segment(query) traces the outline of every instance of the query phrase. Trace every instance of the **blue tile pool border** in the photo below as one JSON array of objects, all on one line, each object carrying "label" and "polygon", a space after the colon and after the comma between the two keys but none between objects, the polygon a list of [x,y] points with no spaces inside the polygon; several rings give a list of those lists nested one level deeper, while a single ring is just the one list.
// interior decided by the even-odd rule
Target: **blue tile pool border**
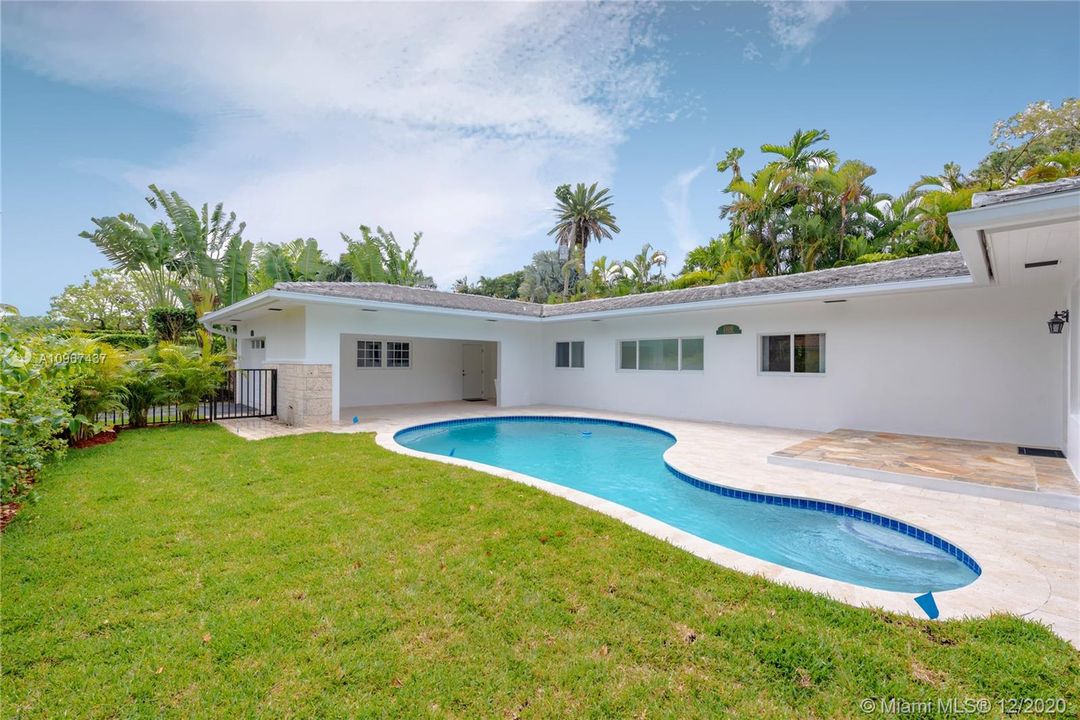
[{"label": "blue tile pool border", "polygon": [[[978,576],[982,573],[980,565],[962,549],[942,538],[909,523],[876,513],[846,505],[807,498],[746,491],[700,479],[675,468],[664,459],[664,464],[673,476],[697,488],[737,500],[821,512],[865,522],[908,536],[945,552],[958,560]],[[662,429],[640,423],[600,418],[539,415],[514,415],[506,416],[456,419],[420,424],[397,431],[393,436],[394,441],[406,447],[399,439],[402,435],[437,428],[486,423],[565,423],[606,425],[639,429],[665,436],[677,442],[675,435]]]}]

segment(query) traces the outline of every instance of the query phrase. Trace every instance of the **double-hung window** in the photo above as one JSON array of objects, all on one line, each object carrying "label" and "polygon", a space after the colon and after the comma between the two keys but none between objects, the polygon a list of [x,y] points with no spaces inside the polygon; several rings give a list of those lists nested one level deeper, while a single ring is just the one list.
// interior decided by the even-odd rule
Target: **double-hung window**
[{"label": "double-hung window", "polygon": [[627,340],[619,342],[619,370],[629,370],[703,371],[704,366],[704,338],[672,338],[665,339]]},{"label": "double-hung window", "polygon": [[584,341],[560,341],[555,343],[555,364],[556,368],[584,368]]},{"label": "double-hung window", "polygon": [[761,335],[760,371],[764,373],[808,374],[825,374],[825,333],[789,333]]}]

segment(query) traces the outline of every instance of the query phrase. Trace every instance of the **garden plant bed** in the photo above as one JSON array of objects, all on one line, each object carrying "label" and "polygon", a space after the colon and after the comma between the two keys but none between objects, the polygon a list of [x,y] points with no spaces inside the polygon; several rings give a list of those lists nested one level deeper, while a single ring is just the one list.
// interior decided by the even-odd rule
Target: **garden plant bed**
[{"label": "garden plant bed", "polygon": [[216,426],[173,427],[154,432],[124,431],[115,443],[74,453],[42,474],[36,489],[41,501],[26,506],[3,535],[2,611],[3,673],[0,682],[5,714],[29,718],[66,716],[245,717],[266,715],[308,717],[867,717],[858,704],[864,698],[1063,697],[1075,717],[1080,685],[1080,654],[1043,626],[1010,616],[938,623],[853,607],[719,567],[611,519],[537,490],[472,470],[389,453],[361,434],[307,434],[247,442]]},{"label": "garden plant bed", "polygon": [[84,438],[76,441],[71,444],[71,448],[76,449],[83,449],[111,443],[116,440],[119,432],[117,429],[113,429],[100,432],[90,437]]}]

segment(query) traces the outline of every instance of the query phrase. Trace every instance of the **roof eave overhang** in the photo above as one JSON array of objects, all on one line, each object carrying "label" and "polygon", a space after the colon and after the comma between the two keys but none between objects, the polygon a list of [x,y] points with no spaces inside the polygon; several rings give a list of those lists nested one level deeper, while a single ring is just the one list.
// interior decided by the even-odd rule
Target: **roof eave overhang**
[{"label": "roof eave overhang", "polygon": [[710,310],[719,308],[856,298],[860,297],[968,287],[976,283],[970,275],[915,280],[747,296],[619,309],[575,312],[571,314],[540,317],[422,305],[417,305],[273,290],[269,290],[203,316],[201,320],[204,325],[221,324],[228,318],[263,309],[281,300],[305,304],[354,307],[358,309],[393,310],[405,312],[532,323],[543,322],[567,322],[584,319],[599,319],[681,312]]},{"label": "roof eave overhang", "polygon": [[992,261],[993,254],[989,237],[990,233],[1056,224],[1080,218],[1080,190],[1039,196],[949,213],[948,218],[949,225],[971,273],[974,283],[978,285],[989,285],[995,282]]},{"label": "roof eave overhang", "polygon": [[971,287],[974,282],[969,275],[949,277],[812,290],[725,298],[692,302],[590,312],[584,311],[567,315],[547,316],[542,319],[546,322],[572,321],[584,319],[591,320],[679,312],[702,311],[732,307],[849,299],[861,297]]},{"label": "roof eave overhang", "polygon": [[478,319],[525,322],[539,322],[541,318],[536,316],[425,305],[393,302],[278,290],[268,290],[202,317],[203,325],[223,322],[222,318],[247,313],[264,308],[278,301],[288,301],[301,304],[350,307],[362,310],[393,310],[405,312],[474,318]]}]

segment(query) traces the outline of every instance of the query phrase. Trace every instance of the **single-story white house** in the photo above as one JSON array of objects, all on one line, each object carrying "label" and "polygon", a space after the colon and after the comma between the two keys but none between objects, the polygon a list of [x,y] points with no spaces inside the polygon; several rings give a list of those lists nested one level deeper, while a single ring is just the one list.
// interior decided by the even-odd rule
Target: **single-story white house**
[{"label": "single-story white house", "polygon": [[[203,317],[204,325],[226,335],[235,326],[241,367],[277,369],[277,415],[286,422],[308,425],[346,422],[366,406],[483,399],[507,408],[546,404],[691,419],[818,430],[848,428],[1009,443],[1064,450],[1075,472],[1080,472],[1080,314],[1080,179],[978,194],[971,209],[949,215],[961,251],[704,287],[550,305],[371,283],[284,283]],[[1048,320],[1071,319],[1052,334]]]}]

